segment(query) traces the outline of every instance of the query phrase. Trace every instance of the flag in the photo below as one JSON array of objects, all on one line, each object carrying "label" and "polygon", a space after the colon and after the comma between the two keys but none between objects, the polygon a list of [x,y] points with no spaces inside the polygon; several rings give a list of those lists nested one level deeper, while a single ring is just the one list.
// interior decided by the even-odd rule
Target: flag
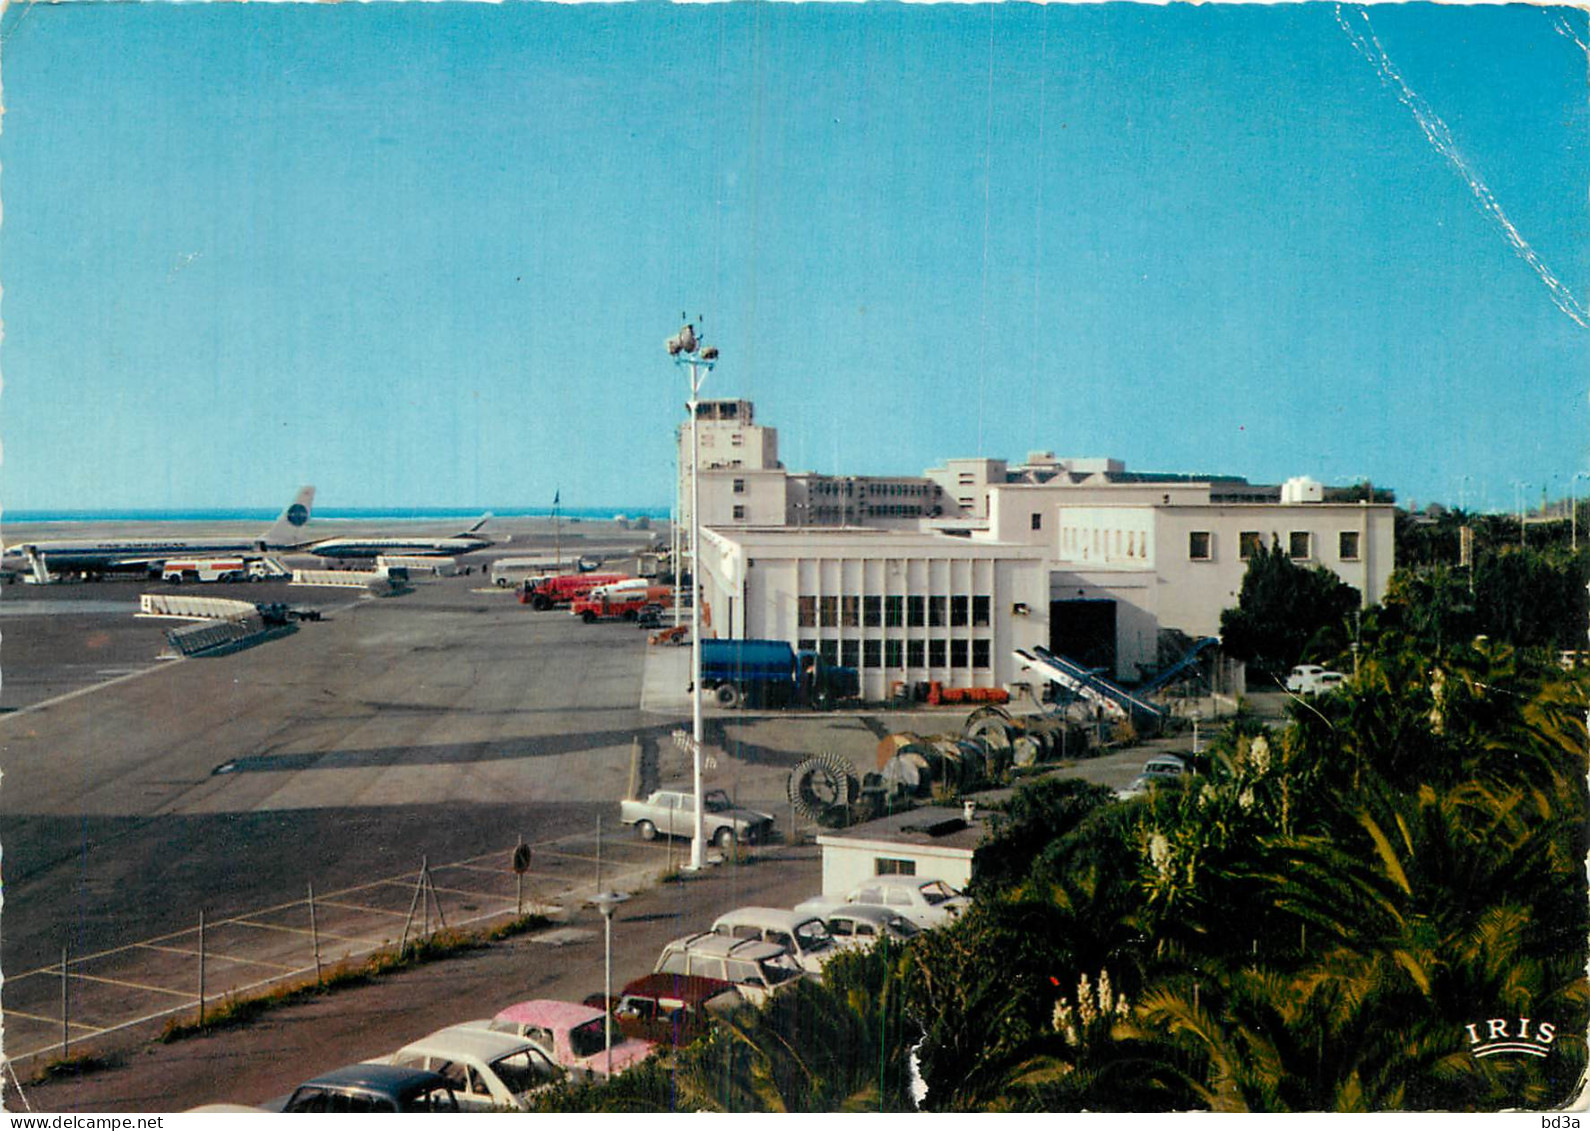
[{"label": "flag", "polygon": [[560,489],[555,492],[554,503],[554,507],[559,506],[560,496]]}]

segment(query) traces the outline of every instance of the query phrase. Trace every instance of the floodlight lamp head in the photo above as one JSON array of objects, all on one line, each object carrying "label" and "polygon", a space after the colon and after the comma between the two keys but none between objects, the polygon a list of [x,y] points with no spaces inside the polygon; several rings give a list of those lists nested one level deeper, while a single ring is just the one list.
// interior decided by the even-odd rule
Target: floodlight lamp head
[{"label": "floodlight lamp head", "polygon": [[719,350],[715,347],[709,346],[703,350],[701,356],[703,360],[710,361],[715,361],[719,355]]},{"label": "floodlight lamp head", "polygon": [[699,344],[692,324],[687,323],[676,336],[684,353],[695,353]]},{"label": "floodlight lamp head", "polygon": [[672,357],[676,357],[683,349],[677,334],[667,340],[666,347],[668,354]]}]

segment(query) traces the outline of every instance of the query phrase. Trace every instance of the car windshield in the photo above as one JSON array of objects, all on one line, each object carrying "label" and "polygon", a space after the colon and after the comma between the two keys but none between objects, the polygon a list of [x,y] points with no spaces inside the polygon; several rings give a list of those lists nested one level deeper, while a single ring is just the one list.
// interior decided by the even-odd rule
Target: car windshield
[{"label": "car windshield", "polygon": [[601,1052],[606,1048],[605,1037],[605,1021],[602,1017],[593,1019],[570,1030],[569,1043],[572,1054],[577,1058],[585,1058]]},{"label": "car windshield", "polygon": [[495,1060],[490,1066],[511,1094],[520,1095],[553,1081],[558,1075],[557,1069],[539,1050],[526,1049]]},{"label": "car windshield", "polygon": [[815,918],[795,926],[794,935],[803,951],[814,951],[833,945],[833,940],[824,923],[819,919]]},{"label": "car windshield", "polygon": [[923,885],[920,890],[925,901],[930,905],[937,905],[945,902],[955,897],[958,893],[942,881],[932,881]]},{"label": "car windshield", "polygon": [[781,955],[764,961],[759,964],[762,972],[769,986],[777,986],[800,976],[802,972],[793,962],[788,955]]},{"label": "car windshield", "polygon": [[896,937],[905,938],[910,938],[921,932],[916,924],[902,917],[896,916],[887,923],[887,930]]},{"label": "car windshield", "polygon": [[704,804],[706,812],[724,812],[733,808],[732,803],[727,793],[720,789],[707,791],[704,796]]}]

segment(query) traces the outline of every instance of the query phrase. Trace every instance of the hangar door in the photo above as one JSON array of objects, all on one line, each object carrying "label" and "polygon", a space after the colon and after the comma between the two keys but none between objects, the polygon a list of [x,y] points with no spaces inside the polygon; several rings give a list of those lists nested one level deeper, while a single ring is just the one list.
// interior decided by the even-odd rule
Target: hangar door
[{"label": "hangar door", "polygon": [[1116,602],[1109,600],[1064,600],[1050,602],[1050,651],[1090,668],[1104,668],[1112,677],[1116,668]]}]

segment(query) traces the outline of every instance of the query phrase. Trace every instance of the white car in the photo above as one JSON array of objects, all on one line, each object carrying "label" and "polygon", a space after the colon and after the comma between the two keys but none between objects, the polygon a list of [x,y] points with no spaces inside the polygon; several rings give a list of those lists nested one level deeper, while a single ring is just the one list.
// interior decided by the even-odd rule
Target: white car
[{"label": "white car", "polygon": [[[844,897],[844,902],[884,908],[893,911],[921,928],[933,928],[944,924],[970,907],[970,899],[940,879],[895,875],[876,877],[859,885]],[[811,913],[814,907],[832,903],[822,898],[797,904],[796,911]]]},{"label": "white car", "polygon": [[1187,763],[1180,757],[1170,754],[1163,754],[1150,759],[1145,764],[1143,770],[1127,787],[1116,791],[1116,796],[1121,799],[1126,799],[1144,794],[1152,785],[1177,781],[1192,772]]},{"label": "white car", "polygon": [[1303,695],[1319,694],[1336,689],[1344,685],[1347,677],[1342,673],[1329,670],[1317,665],[1299,665],[1291,670],[1285,682],[1285,687],[1287,691]]},{"label": "white car", "polygon": [[842,950],[868,949],[884,937],[899,943],[921,934],[921,928],[892,908],[837,902],[808,901],[803,906],[812,914],[822,918],[836,947]]},{"label": "white car", "polygon": [[818,976],[824,963],[838,953],[828,929],[822,918],[813,914],[800,914],[789,910],[763,907],[748,907],[722,914],[712,926],[713,933],[739,939],[756,939],[782,946],[798,966],[810,976]]},{"label": "white car", "polygon": [[527,1096],[560,1080],[564,1074],[547,1053],[534,1042],[523,1037],[470,1026],[452,1026],[410,1044],[390,1056],[370,1063],[431,1070],[450,1083],[460,1111],[528,1110]]},{"label": "white car", "polygon": [[784,947],[756,939],[738,939],[708,932],[684,937],[668,944],[660,955],[653,972],[712,978],[731,983],[748,1002],[760,1004],[770,999],[773,994],[799,981],[804,973]]}]

